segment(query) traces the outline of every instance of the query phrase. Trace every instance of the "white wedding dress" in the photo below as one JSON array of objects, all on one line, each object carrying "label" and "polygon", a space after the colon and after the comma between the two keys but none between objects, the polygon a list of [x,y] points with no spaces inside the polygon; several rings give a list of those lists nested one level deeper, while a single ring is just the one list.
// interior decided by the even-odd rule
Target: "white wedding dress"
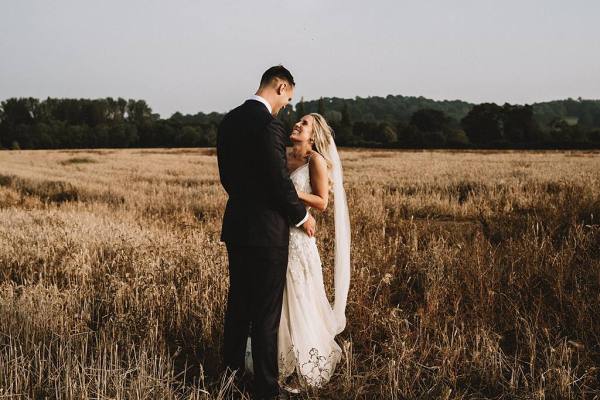
[{"label": "white wedding dress", "polygon": [[[307,235],[303,229],[291,226],[290,235],[287,272],[277,340],[279,372],[279,380],[283,382],[290,375],[296,371],[301,381],[309,385],[318,387],[328,382],[342,356],[342,350],[333,338],[338,332],[338,321],[325,292],[321,259],[315,238]],[[298,192],[312,193],[308,162],[291,173],[290,177]],[[250,337],[246,350],[246,368],[252,372],[252,355]]]},{"label": "white wedding dress", "polygon": [[[321,386],[329,381],[342,354],[341,348],[334,340],[338,328],[337,321],[325,291],[321,261],[317,247],[315,237],[309,237],[301,228],[291,227],[290,232],[288,264],[283,300],[281,318],[278,334],[279,372],[281,380],[295,372],[307,384],[313,386]],[[307,163],[292,172],[290,177],[297,191],[312,193],[310,182],[309,167]]]},{"label": "white wedding dress", "polygon": [[[281,383],[295,371],[302,382],[315,387],[320,387],[329,381],[342,356],[342,350],[333,338],[343,331],[346,325],[345,311],[350,283],[350,228],[348,208],[343,183],[343,176],[340,159],[334,142],[329,147],[329,156],[332,161],[332,170],[335,238],[334,287],[335,303],[331,305],[326,294],[323,278],[322,266],[315,238],[311,238],[300,228],[290,227],[289,251],[286,284],[283,295],[281,319],[278,334],[278,352],[279,376]],[[312,193],[310,178],[309,164],[306,163],[291,173],[290,177],[297,191]],[[247,370],[252,371],[251,341],[248,337],[245,361]]]}]

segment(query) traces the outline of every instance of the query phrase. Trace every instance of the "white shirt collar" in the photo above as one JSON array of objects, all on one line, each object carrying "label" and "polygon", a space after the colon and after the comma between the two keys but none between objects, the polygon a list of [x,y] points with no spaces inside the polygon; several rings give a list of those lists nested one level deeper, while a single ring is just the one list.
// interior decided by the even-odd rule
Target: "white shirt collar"
[{"label": "white shirt collar", "polygon": [[258,95],[255,94],[251,96],[250,97],[249,99],[258,101],[264,104],[267,108],[270,114],[272,114],[272,108],[268,101],[262,97]]}]

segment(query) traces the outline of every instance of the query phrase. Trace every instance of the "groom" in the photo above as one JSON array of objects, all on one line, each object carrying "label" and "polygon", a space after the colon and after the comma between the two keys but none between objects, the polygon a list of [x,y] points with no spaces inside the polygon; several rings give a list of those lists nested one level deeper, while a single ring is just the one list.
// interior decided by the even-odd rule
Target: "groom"
[{"label": "groom", "polygon": [[280,320],[288,257],[289,224],[303,228],[309,236],[314,236],[315,220],[307,212],[290,179],[286,164],[285,144],[287,135],[281,122],[274,116],[292,100],[295,83],[291,73],[281,65],[269,68],[262,76],[258,91],[241,105],[229,112],[220,123],[217,139],[217,155],[221,183],[229,196],[223,219],[221,239],[226,244],[229,262],[229,291],[224,330],[224,360],[226,365],[240,374],[244,371],[247,338],[251,327],[252,356],[255,379],[255,394],[260,398],[275,398],[279,395],[277,337]]}]

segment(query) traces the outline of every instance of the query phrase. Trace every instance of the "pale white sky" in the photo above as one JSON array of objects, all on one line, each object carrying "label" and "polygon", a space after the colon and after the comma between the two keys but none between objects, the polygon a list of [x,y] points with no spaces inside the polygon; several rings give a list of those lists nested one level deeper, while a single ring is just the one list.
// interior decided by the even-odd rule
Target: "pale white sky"
[{"label": "pale white sky", "polygon": [[18,96],[94,98],[107,96],[145,99],[155,111],[166,117],[178,110],[184,113],[226,111],[236,106],[255,91],[262,72],[269,66],[281,63],[290,69],[297,82],[295,102],[303,95],[307,100],[325,96],[347,97],[397,94],[481,102],[485,101],[523,103],[570,97],[600,98],[600,0],[473,0],[373,1],[335,0],[278,1],[106,0],[0,0],[0,100]]}]

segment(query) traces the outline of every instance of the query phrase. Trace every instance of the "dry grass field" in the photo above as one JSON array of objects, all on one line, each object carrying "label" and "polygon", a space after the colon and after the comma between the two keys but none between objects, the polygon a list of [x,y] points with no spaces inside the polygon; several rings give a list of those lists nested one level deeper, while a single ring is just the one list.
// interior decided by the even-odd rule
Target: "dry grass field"
[{"label": "dry grass field", "polygon": [[[600,152],[486,152],[346,150],[342,152],[351,221],[353,270],[346,331],[338,338],[346,353],[333,379],[324,389],[303,394],[300,398],[367,399],[600,399]],[[221,217],[226,196],[219,183],[213,149],[81,150],[77,151],[0,151],[0,399],[224,399],[241,396],[219,365],[223,315],[227,289],[226,252],[219,239]],[[318,217],[317,237],[328,285],[332,285],[332,211]]]}]

